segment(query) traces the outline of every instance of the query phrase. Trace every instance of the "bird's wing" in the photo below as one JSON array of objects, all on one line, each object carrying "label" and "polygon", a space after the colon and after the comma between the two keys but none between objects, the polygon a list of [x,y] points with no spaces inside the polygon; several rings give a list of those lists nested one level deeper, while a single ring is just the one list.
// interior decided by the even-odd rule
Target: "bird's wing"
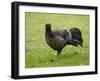
[{"label": "bird's wing", "polygon": [[55,43],[59,46],[64,46],[66,41],[65,42],[64,38],[58,35],[59,36],[55,36]]}]

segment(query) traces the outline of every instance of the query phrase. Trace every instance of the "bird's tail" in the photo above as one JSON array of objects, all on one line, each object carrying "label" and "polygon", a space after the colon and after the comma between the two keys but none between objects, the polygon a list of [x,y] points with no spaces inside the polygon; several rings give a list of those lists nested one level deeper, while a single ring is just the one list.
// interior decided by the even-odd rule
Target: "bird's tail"
[{"label": "bird's tail", "polygon": [[72,36],[70,43],[70,44],[75,46],[80,45],[82,48],[83,41],[82,34],[80,30],[81,29],[76,28],[72,28],[68,31],[71,33],[71,38]]}]

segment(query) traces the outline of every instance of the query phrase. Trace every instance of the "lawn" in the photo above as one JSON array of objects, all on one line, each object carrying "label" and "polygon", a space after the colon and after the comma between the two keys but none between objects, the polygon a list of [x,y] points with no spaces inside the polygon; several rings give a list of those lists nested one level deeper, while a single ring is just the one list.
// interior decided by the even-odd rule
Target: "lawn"
[{"label": "lawn", "polygon": [[[65,66],[74,66],[89,65],[89,17],[88,15],[84,15],[66,14],[56,14],[44,13],[40,13],[26,12],[25,15],[25,31],[26,35],[25,40],[25,68],[43,67],[48,67]],[[58,30],[65,29],[69,29],[74,27],[78,27],[81,30],[83,39],[83,47],[78,46],[78,47],[71,46],[66,45],[66,46],[63,50],[60,56],[59,57],[56,55],[56,51],[51,48],[46,44],[45,37],[45,24],[49,22],[50,24],[51,22],[52,29],[60,29]]]}]

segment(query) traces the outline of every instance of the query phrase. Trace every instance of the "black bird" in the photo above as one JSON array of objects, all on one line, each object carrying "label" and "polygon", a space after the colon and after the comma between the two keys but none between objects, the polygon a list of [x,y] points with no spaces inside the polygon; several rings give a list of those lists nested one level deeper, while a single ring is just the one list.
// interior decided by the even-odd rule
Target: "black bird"
[{"label": "black bird", "polygon": [[52,24],[49,23],[45,24],[45,31],[46,29],[45,34],[46,43],[53,49],[57,51],[57,55],[59,56],[63,48],[67,45],[79,46],[78,45],[78,43],[81,47],[83,42],[81,31],[77,28],[71,28],[69,31],[65,30],[53,30],[51,29],[51,25]]}]

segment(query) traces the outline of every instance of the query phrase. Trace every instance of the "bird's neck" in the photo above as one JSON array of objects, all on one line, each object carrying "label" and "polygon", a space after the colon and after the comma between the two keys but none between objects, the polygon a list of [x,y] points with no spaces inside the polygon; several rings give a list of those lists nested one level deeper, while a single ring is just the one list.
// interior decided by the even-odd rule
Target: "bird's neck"
[{"label": "bird's neck", "polygon": [[51,30],[46,30],[47,35],[48,34],[51,34]]},{"label": "bird's neck", "polygon": [[46,32],[51,32],[51,29],[46,29]]},{"label": "bird's neck", "polygon": [[46,33],[49,37],[53,37],[53,34],[51,30],[47,30],[49,31],[46,31]]}]

